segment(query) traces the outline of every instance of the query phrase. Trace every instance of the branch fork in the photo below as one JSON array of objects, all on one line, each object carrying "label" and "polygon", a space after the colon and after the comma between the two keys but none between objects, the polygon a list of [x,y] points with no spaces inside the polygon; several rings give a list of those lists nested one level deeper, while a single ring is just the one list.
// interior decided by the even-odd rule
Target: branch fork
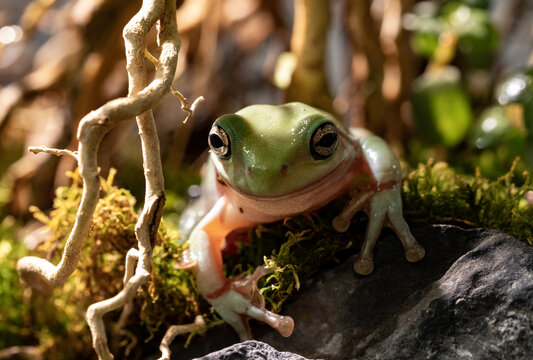
[{"label": "branch fork", "polygon": [[[60,156],[65,154],[77,160],[83,182],[83,194],[74,225],[65,246],[60,263],[56,265],[37,257],[23,257],[17,264],[17,269],[23,282],[32,288],[49,295],[54,287],[62,286],[76,268],[80,257],[82,246],[89,233],[93,216],[99,197],[100,184],[97,161],[97,154],[102,138],[121,121],[136,117],[142,148],[144,173],[146,184],[145,204],[135,227],[138,249],[131,249],[127,256],[123,290],[112,298],[93,304],[88,308],[86,316],[93,338],[93,346],[99,358],[107,360],[114,358],[108,347],[103,317],[107,312],[124,307],[123,313],[114,331],[120,331],[131,311],[131,302],[139,287],[150,279],[152,250],[155,242],[165,200],[163,176],[158,138],[152,111],[169,91],[179,94],[172,86],[177,64],[177,57],[180,47],[180,41],[176,23],[176,5],[174,0],[143,0],[142,7],[124,28],[123,35],[125,42],[129,83],[129,96],[115,99],[88,114],[81,120],[77,135],[79,142],[77,151],[35,147],[28,149],[34,153],[43,152]],[[144,62],[147,34],[155,24],[158,30],[159,59],[155,60],[156,68],[153,80],[149,82]],[[190,107],[187,101],[180,93],[179,98],[189,119],[201,98],[196,99]]]}]

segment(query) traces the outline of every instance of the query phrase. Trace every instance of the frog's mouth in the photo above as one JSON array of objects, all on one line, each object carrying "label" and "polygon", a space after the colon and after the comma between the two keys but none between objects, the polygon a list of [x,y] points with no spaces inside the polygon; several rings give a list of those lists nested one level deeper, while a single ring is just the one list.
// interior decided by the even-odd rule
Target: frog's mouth
[{"label": "frog's mouth", "polygon": [[217,178],[221,184],[225,185],[233,191],[249,199],[260,201],[277,201],[291,199],[312,192],[316,190],[321,191],[329,187],[334,186],[340,181],[347,172],[361,168],[362,159],[359,157],[351,156],[351,159],[346,159],[326,174],[318,179],[296,190],[286,193],[278,195],[257,195],[244,190],[230,183],[217,173]]}]

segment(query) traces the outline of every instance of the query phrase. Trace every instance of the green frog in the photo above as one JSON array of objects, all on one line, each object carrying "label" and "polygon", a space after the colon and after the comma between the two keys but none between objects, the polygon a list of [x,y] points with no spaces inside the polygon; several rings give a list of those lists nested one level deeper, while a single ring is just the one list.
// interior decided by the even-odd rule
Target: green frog
[{"label": "green frog", "polygon": [[301,103],[295,102],[278,106],[268,105],[252,105],[232,114],[227,114],[216,119],[209,134],[210,155],[202,185],[202,197],[183,214],[182,230],[188,240],[193,272],[200,292],[227,323],[233,327],[243,341],[252,338],[247,320],[251,318],[267,323],[284,336],[290,336],[295,325],[291,317],[275,314],[265,309],[264,300],[257,290],[256,281],[268,271],[260,266],[254,274],[245,278],[227,279],[224,274],[222,253],[228,234],[236,229],[251,228],[259,224],[274,222],[295,215],[313,211],[342,196],[349,197],[349,202],[333,221],[334,230],[346,232],[355,213],[365,210],[369,220],[362,248],[354,264],[355,273],[368,276],[373,270],[373,249],[383,226],[390,226],[403,244],[406,259],[411,262],[419,261],[426,255],[423,247],[416,241],[403,217],[400,191],[402,176],[399,162],[384,140],[363,129],[347,129],[331,114]]}]

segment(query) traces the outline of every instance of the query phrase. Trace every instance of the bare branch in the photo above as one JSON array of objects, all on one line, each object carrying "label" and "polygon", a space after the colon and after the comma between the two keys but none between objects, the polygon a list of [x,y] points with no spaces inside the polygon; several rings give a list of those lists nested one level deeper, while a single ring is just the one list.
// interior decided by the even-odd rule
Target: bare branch
[{"label": "bare branch", "polygon": [[[132,276],[131,265],[127,263],[126,282],[123,290],[113,298],[91,305],[87,312],[87,320],[93,336],[93,345],[100,359],[114,359],[107,346],[107,339],[102,317],[106,313],[129,303],[136,293],[138,288],[150,278],[152,247],[155,242],[165,199],[163,178],[158,139],[151,109],[158,105],[163,96],[168,93],[175,73],[180,44],[176,23],[175,0],[144,0],[142,7],[126,26],[123,33],[126,47],[127,67],[130,84],[128,97],[113,100],[87,115],[81,120],[78,132],[79,141],[77,158],[84,186],[81,203],[76,216],[76,220],[65,246],[61,261],[57,266],[43,259],[35,257],[26,257],[19,260],[17,268],[23,281],[33,288],[45,293],[50,293],[53,286],[61,286],[77,267],[83,243],[89,232],[93,214],[98,200],[100,184],[97,163],[97,152],[103,136],[121,121],[136,116],[141,139],[146,187],[145,205],[135,229],[138,245],[138,252],[131,252],[130,258],[137,257],[138,261],[136,271]],[[144,51],[146,47],[146,34],[157,23],[159,28],[158,41],[161,51],[155,75],[151,83],[147,85],[147,74],[144,65]],[[71,155],[75,153],[43,148],[32,150]]]},{"label": "bare branch", "polygon": [[170,360],[170,356],[171,354],[169,346],[172,342],[176,336],[193,332],[205,326],[205,322],[202,316],[198,315],[195,319],[194,323],[190,324],[182,325],[175,325],[170,327],[165,334],[162,341],[160,345],[160,351],[162,352],[162,356],[157,360]]},{"label": "bare branch", "polygon": [[36,154],[41,153],[41,152],[53,154],[57,156],[61,156],[66,155],[71,157],[78,161],[78,155],[76,151],[72,151],[65,149],[60,149],[50,148],[42,146],[39,146],[35,147],[29,147],[28,150],[33,153]]},{"label": "bare branch", "polygon": [[[194,115],[194,112],[197,106],[200,102],[205,100],[203,96],[197,97],[193,102],[191,106],[189,106],[189,103],[185,96],[171,85],[170,90],[172,94],[178,98],[181,104],[181,108],[187,115],[183,122],[186,123],[190,117]],[[153,63],[156,68],[160,66],[158,60],[145,48],[145,55],[148,60]]]},{"label": "bare branch", "polygon": [[[143,163],[146,185],[145,205],[136,225],[135,232],[138,243],[138,258],[137,267],[133,276],[129,278],[122,291],[113,298],[91,305],[87,312],[87,320],[93,336],[93,346],[101,359],[109,359],[113,358],[108,348],[103,319],[103,315],[130,303],[140,286],[150,279],[152,248],[155,242],[165,200],[163,175],[160,154],[159,143],[154,119],[151,110],[137,115],[137,123],[141,140]],[[160,58],[161,67],[156,69],[156,78],[158,73],[166,73],[165,61],[166,51],[171,52],[174,56],[172,71],[166,79],[167,83],[165,94],[170,88],[177,62],[177,55],[179,48],[179,37],[177,32],[175,12],[175,2],[171,0],[162,1],[144,2],[141,10],[124,29],[124,36],[128,61],[127,68],[130,81],[130,93],[133,98],[147,89],[141,90],[146,84],[147,75],[144,65],[144,57],[146,45],[146,33],[159,18],[159,40],[162,50]]]}]

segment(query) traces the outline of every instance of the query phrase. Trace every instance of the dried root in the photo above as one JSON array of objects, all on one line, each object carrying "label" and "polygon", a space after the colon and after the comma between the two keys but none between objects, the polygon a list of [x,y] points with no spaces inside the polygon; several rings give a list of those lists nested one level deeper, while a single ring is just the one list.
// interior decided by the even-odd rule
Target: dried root
[{"label": "dried root", "polygon": [[162,341],[160,345],[160,349],[162,356],[157,360],[170,360],[170,356],[171,354],[169,346],[176,336],[189,333],[196,331],[205,326],[205,322],[202,316],[198,315],[195,319],[194,323],[190,324],[180,325],[175,325],[170,327],[165,334]]},{"label": "dried root", "polygon": [[[150,279],[151,258],[165,200],[163,178],[158,138],[151,109],[158,105],[163,96],[170,91],[176,68],[180,42],[176,24],[175,0],[144,0],[140,10],[125,27],[123,34],[126,46],[127,66],[129,81],[129,97],[112,100],[96,110],[89,113],[81,120],[78,135],[79,144],[77,152],[40,147],[29,149],[34,153],[45,152],[57,155],[69,155],[77,160],[84,186],[81,203],[76,216],[76,220],[65,246],[60,263],[56,265],[38,257],[26,257],[19,260],[17,267],[22,280],[30,287],[48,295],[54,287],[63,285],[67,279],[77,267],[83,243],[89,233],[93,214],[98,201],[100,184],[97,161],[97,152],[102,139],[120,121],[136,117],[141,139],[146,189],[145,204],[135,228],[138,249],[132,249],[128,252],[123,290],[114,297],[90,306],[86,315],[93,339],[93,345],[100,359],[113,359],[107,344],[103,315],[110,311],[124,307],[123,313],[115,329],[119,331],[124,324],[124,319],[131,310],[131,302],[139,287]],[[156,23],[158,28],[158,42],[161,52],[157,64],[154,78],[149,84],[144,63],[146,47],[146,35]],[[190,116],[199,100],[198,98],[190,108],[182,95],[182,105]]]}]

